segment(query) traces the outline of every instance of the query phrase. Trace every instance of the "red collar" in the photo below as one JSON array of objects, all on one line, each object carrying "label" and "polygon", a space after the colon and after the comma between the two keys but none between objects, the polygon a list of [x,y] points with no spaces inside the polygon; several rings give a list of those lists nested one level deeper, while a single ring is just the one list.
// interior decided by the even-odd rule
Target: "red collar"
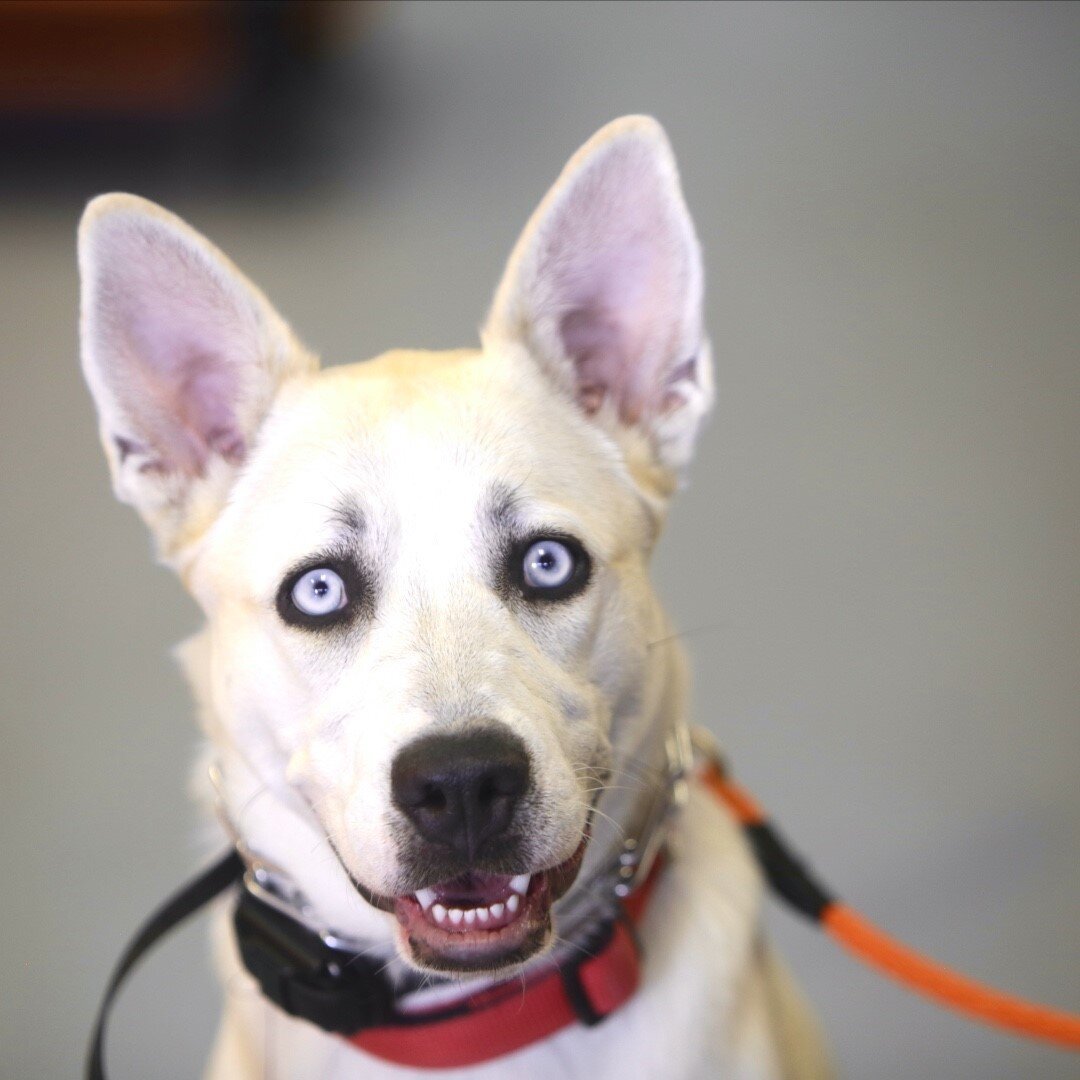
[{"label": "red collar", "polygon": [[393,1023],[367,1029],[346,1038],[350,1043],[383,1060],[418,1068],[450,1068],[474,1065],[501,1057],[547,1038],[573,1023],[597,1024],[621,1007],[636,992],[640,982],[640,947],[636,930],[661,870],[662,858],[657,860],[645,883],[621,904],[619,916],[605,928],[603,935],[582,954],[583,958],[542,973],[523,987],[516,979],[487,987],[447,1008],[441,1007],[428,1013],[398,1014]]}]

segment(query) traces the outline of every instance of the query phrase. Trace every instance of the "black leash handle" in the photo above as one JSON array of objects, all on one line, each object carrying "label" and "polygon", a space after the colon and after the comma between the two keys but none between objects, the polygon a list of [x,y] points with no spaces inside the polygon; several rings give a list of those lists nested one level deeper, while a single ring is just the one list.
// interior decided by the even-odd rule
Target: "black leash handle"
[{"label": "black leash handle", "polygon": [[98,1012],[85,1070],[85,1080],[106,1080],[104,1065],[104,1046],[108,1017],[115,998],[126,977],[141,957],[172,929],[243,877],[245,866],[235,850],[231,850],[163,903],[144,923],[125,950],[112,974]]}]

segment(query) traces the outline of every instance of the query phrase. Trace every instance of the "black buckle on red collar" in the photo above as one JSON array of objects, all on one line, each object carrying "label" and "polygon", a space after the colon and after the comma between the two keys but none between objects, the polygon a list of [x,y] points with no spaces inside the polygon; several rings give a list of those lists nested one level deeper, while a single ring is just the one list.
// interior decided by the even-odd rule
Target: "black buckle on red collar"
[{"label": "black buckle on red collar", "polygon": [[559,971],[566,996],[580,1022],[586,1026],[596,1026],[610,1014],[610,1010],[604,1010],[595,1003],[588,987],[582,978],[582,969],[589,962],[601,956],[612,942],[619,919],[617,917],[603,922],[589,939],[584,942],[574,956],[560,965]]},{"label": "black buckle on red collar", "polygon": [[295,920],[264,902],[243,888],[233,916],[241,960],[269,999],[289,1014],[309,1021],[328,1031],[345,1034],[391,1023],[394,1016],[394,990],[376,962],[361,955],[332,949],[318,935]]}]

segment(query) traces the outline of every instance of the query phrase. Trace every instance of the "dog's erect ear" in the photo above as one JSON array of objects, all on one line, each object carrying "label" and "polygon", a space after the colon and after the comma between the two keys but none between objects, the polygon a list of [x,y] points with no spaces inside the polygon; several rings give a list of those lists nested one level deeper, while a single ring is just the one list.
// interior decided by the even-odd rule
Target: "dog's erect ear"
[{"label": "dog's erect ear", "polygon": [[200,535],[216,515],[270,405],[283,380],[317,367],[261,293],[213,246],[181,220],[151,202],[130,195],[114,194],[93,199],[84,213],[79,232],[82,366],[99,412],[101,434],[118,498],[136,506],[153,531],[167,560]]},{"label": "dog's erect ear", "polygon": [[663,128],[650,117],[631,116],[609,123],[576,153],[538,208],[514,249],[484,330],[485,342],[520,342],[571,393],[582,409],[602,420],[644,431],[661,465],[677,471],[689,458],[695,433],[712,400],[711,368],[701,323],[702,271],[699,247],[680,188],[676,164]]}]

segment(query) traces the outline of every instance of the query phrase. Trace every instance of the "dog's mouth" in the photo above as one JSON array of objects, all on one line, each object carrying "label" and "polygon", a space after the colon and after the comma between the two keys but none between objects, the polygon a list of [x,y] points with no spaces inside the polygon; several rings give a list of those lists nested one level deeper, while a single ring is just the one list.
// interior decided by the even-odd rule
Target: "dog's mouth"
[{"label": "dog's mouth", "polygon": [[579,872],[588,840],[583,840],[571,857],[553,868],[510,876],[474,871],[393,899],[393,909],[415,964],[431,970],[459,973],[500,970],[527,960],[546,947],[552,931],[551,906],[571,887]]}]

